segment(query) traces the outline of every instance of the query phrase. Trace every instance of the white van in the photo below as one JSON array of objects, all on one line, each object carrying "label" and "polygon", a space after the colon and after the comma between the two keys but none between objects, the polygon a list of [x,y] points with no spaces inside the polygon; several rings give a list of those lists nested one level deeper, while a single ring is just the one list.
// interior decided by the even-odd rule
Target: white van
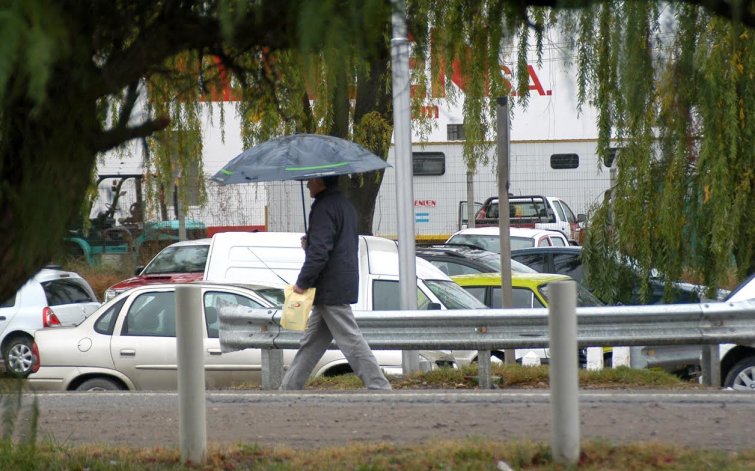
[{"label": "white van", "polygon": [[[304,260],[305,254],[300,242],[303,233],[273,232],[227,232],[215,234],[212,239],[205,269],[204,279],[208,281],[233,282],[283,287],[295,283]],[[396,242],[389,239],[371,236],[359,236],[359,274],[360,278],[358,302],[351,307],[355,310],[399,310],[399,279],[398,250]],[[417,290],[417,310],[438,309],[465,309],[486,308],[483,304],[456,284],[445,274],[426,260],[416,257]]]}]

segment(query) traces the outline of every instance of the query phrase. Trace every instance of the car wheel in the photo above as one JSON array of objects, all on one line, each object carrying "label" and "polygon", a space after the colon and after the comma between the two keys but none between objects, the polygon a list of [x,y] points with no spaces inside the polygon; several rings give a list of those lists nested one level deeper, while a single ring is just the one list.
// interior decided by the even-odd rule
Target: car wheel
[{"label": "car wheel", "polygon": [[92,378],[81,383],[76,389],[76,391],[107,391],[122,390],[124,389],[121,385],[114,381],[110,379],[104,378]]},{"label": "car wheel", "polygon": [[734,365],[725,378],[724,387],[726,387],[741,391],[755,392],[755,356],[744,358]]},{"label": "car wheel", "polygon": [[11,338],[7,343],[3,355],[6,373],[19,377],[26,377],[31,373],[31,369],[33,365],[34,359],[32,352],[32,341],[29,337],[23,336],[18,336]]}]

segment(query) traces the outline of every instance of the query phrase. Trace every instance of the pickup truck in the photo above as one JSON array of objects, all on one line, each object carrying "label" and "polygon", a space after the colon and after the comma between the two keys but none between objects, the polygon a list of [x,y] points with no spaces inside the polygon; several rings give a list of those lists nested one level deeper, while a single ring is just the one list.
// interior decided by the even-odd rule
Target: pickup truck
[{"label": "pickup truck", "polygon": [[[516,227],[555,230],[563,233],[572,245],[579,245],[581,241],[581,224],[586,221],[586,216],[582,214],[575,215],[566,202],[556,197],[548,197],[540,195],[509,195],[509,207],[510,227]],[[499,222],[499,199],[497,195],[487,198],[475,218],[475,227],[497,226]]]}]

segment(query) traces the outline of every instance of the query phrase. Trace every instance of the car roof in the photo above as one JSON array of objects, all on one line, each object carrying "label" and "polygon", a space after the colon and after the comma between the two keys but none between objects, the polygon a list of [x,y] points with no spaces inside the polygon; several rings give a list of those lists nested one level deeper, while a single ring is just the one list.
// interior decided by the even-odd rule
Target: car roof
[{"label": "car roof", "polygon": [[540,247],[529,247],[525,248],[513,249],[511,251],[512,256],[517,255],[524,255],[530,253],[560,253],[581,254],[582,248],[581,246],[542,246]]},{"label": "car roof", "polygon": [[[528,273],[512,272],[512,287],[536,287],[548,283],[559,281],[572,281],[571,277],[565,275],[541,273]],[[481,273],[479,274],[458,275],[450,277],[453,281],[462,286],[501,286],[501,273]]]},{"label": "car roof", "polygon": [[195,239],[175,242],[167,247],[178,247],[182,246],[201,245],[210,245],[212,238],[203,238],[201,239]]},{"label": "car roof", "polygon": [[[510,227],[510,235],[516,237],[536,237],[542,235],[556,235],[563,236],[562,232],[543,229],[512,227]],[[453,234],[451,237],[464,234],[489,235],[500,235],[499,227],[491,226],[489,227],[479,227],[463,229]]]}]

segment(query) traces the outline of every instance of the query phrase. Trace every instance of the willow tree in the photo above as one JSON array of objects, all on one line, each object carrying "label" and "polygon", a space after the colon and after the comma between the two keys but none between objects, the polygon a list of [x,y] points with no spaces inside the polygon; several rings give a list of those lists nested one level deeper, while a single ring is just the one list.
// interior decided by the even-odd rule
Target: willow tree
[{"label": "willow tree", "polygon": [[[198,103],[231,76],[240,93],[239,108],[245,117],[246,145],[289,131],[323,132],[358,140],[385,157],[391,133],[389,37],[390,5],[388,0],[347,1],[139,0],[96,2],[9,0],[0,5],[0,225],[3,231],[0,248],[4,276],[0,280],[0,297],[5,298],[60,251],[67,226],[79,214],[98,156],[138,139],[146,140],[157,176],[167,185],[200,155]],[[752,231],[742,226],[746,205],[752,201],[751,38],[755,17],[749,2],[693,0],[663,10],[677,23],[663,44],[679,43],[673,54],[656,54],[652,43],[661,19],[657,3],[526,0],[447,1],[410,0],[408,22],[415,41],[416,104],[423,100],[422,88],[436,86],[438,76],[452,74],[449,65],[457,58],[467,81],[464,107],[466,134],[465,154],[470,167],[486,144],[494,109],[484,96],[508,92],[509,83],[498,74],[501,52],[515,40],[524,45],[532,38],[540,44],[543,28],[563,25],[573,36],[582,61],[580,76],[585,100],[593,100],[601,110],[602,150],[610,138],[627,142],[619,160],[621,181],[614,194],[612,232],[591,231],[594,247],[619,248],[647,267],[652,263],[670,275],[711,264],[705,279],[718,280],[731,265],[741,274],[752,267]],[[353,180],[358,205],[369,205],[379,186],[379,179]],[[644,220],[628,224],[642,202]],[[428,43],[434,42],[438,61],[428,55]],[[682,86],[673,87],[673,77],[686,77]],[[524,93],[526,80],[513,81]],[[681,262],[671,260],[676,253],[682,254]],[[687,251],[678,242],[695,245]],[[149,104],[142,107],[145,89]]]}]

